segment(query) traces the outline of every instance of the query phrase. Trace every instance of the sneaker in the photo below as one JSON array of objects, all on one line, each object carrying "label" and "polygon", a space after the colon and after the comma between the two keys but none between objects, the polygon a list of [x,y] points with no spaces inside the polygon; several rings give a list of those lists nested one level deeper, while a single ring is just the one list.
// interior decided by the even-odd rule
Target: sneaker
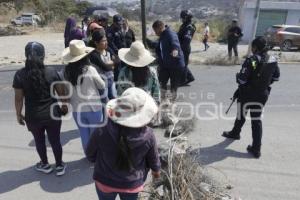
[{"label": "sneaker", "polygon": [[224,137],[235,140],[240,140],[240,135],[235,135],[230,131],[226,132],[228,131],[224,131],[222,135]]},{"label": "sneaker", "polygon": [[44,173],[47,174],[51,173],[53,171],[53,167],[52,169],[51,165],[47,164],[43,164],[42,161],[38,163],[37,163],[35,167],[36,170]]},{"label": "sneaker", "polygon": [[254,150],[252,146],[250,144],[247,148],[247,151],[251,154],[256,158],[258,158],[256,159],[260,158],[261,154],[260,151]]},{"label": "sneaker", "polygon": [[56,176],[61,176],[65,174],[65,170],[67,166],[65,163],[60,164],[62,165],[56,166],[55,170],[56,172]]}]

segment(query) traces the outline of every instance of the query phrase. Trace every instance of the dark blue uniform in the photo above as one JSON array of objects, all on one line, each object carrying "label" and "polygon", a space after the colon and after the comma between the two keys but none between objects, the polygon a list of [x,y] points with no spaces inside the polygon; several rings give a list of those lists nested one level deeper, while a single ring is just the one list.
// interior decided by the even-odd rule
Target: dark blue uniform
[{"label": "dark blue uniform", "polygon": [[[158,76],[161,86],[162,89],[167,90],[167,84],[169,79],[170,79],[171,85],[171,91],[176,91],[179,86],[182,79],[181,75],[183,70],[185,66],[184,57],[182,49],[181,49],[177,34],[168,27],[165,29],[160,36],[159,40],[156,44],[156,54],[158,59],[159,67],[158,72]],[[177,50],[178,52],[178,56],[174,57],[171,55],[173,50]]]},{"label": "dark blue uniform", "polygon": [[242,128],[245,122],[245,118],[247,114],[248,110],[250,110],[252,129],[252,134],[253,140],[252,147],[255,152],[260,152],[262,135],[262,127],[261,116],[263,108],[267,101],[271,90],[270,86],[274,81],[278,81],[280,76],[280,71],[276,60],[273,56],[269,56],[266,54],[261,55],[257,54],[247,58],[242,67],[240,73],[238,73],[236,78],[239,85],[238,96],[238,114],[232,132],[232,134],[239,137]]},{"label": "dark blue uniform", "polygon": [[237,26],[233,26],[235,27],[231,27],[228,32],[228,54],[231,59],[232,55],[232,48],[234,51],[235,57],[238,57],[238,47],[237,49],[238,43],[240,39],[243,35],[241,28]]},{"label": "dark blue uniform", "polygon": [[107,32],[107,36],[108,44],[109,48],[113,50],[114,54],[118,55],[118,50],[122,48],[126,48],[126,41],[125,32],[121,29],[112,25],[112,26],[108,28]]},{"label": "dark blue uniform", "polygon": [[[107,37],[109,50],[111,51],[113,55],[118,55],[118,50],[122,48],[127,48],[126,41],[126,33],[120,28],[116,26],[112,25],[107,29]],[[119,73],[119,71],[123,64],[122,63],[120,64],[114,68],[114,81],[117,81]]]},{"label": "dark blue uniform", "polygon": [[185,64],[185,68],[184,72],[185,74],[183,78],[182,83],[183,84],[191,82],[195,80],[194,77],[188,67],[190,52],[191,54],[191,42],[193,37],[196,30],[196,28],[194,24],[190,23],[185,23],[183,24],[182,24],[179,30],[178,35],[179,40],[184,56]]}]

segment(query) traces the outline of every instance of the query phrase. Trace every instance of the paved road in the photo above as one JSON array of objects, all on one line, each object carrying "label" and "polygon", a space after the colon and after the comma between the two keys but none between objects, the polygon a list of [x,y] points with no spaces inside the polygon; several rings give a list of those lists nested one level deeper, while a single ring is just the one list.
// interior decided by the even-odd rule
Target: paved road
[{"label": "paved road", "polygon": [[[192,113],[201,118],[197,123],[195,130],[190,136],[190,144],[200,149],[199,160],[208,167],[211,172],[221,179],[226,179],[234,186],[233,195],[248,200],[295,200],[300,199],[300,176],[299,159],[300,151],[298,147],[300,139],[300,96],[299,77],[300,67],[295,65],[281,65],[282,77],[280,82],[275,84],[264,115],[264,128],[262,156],[259,160],[253,159],[246,153],[246,146],[251,143],[251,127],[249,120],[244,127],[241,140],[236,142],[226,140],[220,136],[223,130],[228,130],[232,127],[233,119],[236,109],[232,109],[230,115],[232,119],[225,119],[218,117],[229,103],[229,99],[236,86],[234,80],[235,74],[240,67],[191,66],[192,70],[197,78],[191,87],[181,88],[186,102],[193,104]],[[11,88],[11,80],[15,71],[4,71],[16,67],[12,66],[8,68],[2,68],[0,74],[0,125],[1,129],[0,140],[0,199],[10,200],[23,199],[73,199],[96,199],[93,183],[91,165],[84,159],[75,125],[72,120],[65,121],[63,125],[62,141],[64,150],[64,159],[68,164],[68,172],[64,177],[58,178],[53,174],[47,175],[39,174],[33,170],[32,165],[39,160],[35,152],[32,137],[26,129],[16,124],[13,108],[13,92]],[[53,164],[53,156],[49,148],[49,158]],[[203,119],[210,116],[213,120]],[[209,103],[206,108],[203,103]]]}]

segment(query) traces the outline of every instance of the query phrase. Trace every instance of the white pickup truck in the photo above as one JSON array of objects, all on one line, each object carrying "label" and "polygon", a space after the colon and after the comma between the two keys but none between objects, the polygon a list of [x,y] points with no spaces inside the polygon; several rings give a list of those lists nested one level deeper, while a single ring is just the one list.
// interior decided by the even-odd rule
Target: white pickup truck
[{"label": "white pickup truck", "polygon": [[36,26],[41,22],[41,18],[37,15],[33,13],[23,13],[21,16],[17,17],[16,18],[11,20],[10,23],[13,25],[17,26],[17,25],[21,26],[26,25],[31,25]]}]

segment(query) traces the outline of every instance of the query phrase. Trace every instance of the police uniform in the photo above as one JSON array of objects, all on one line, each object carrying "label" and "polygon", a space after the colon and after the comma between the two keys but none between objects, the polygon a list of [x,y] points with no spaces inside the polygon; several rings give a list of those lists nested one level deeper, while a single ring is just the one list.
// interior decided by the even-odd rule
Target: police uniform
[{"label": "police uniform", "polygon": [[191,54],[191,42],[193,37],[196,30],[196,29],[195,25],[190,22],[188,22],[182,24],[178,32],[178,36],[181,47],[184,55],[185,65],[185,74],[182,84],[188,83],[194,81],[195,79],[188,67],[190,52]]},{"label": "police uniform", "polygon": [[[113,16],[113,23],[107,30],[107,36],[109,51],[111,51],[113,55],[118,55],[118,53],[119,49],[128,47],[127,46],[126,43],[126,35],[125,31],[122,30],[123,22],[124,19],[120,15],[117,15]],[[114,81],[117,81],[119,73],[120,68],[125,64],[123,63],[121,63],[117,66],[115,66],[114,71]]]},{"label": "police uniform", "polygon": [[256,158],[260,157],[261,142],[262,136],[262,125],[261,116],[263,108],[267,101],[271,90],[270,86],[274,81],[278,81],[280,76],[280,71],[276,59],[272,56],[267,55],[267,53],[262,54],[256,54],[246,59],[244,63],[240,72],[236,75],[236,80],[239,85],[238,93],[236,94],[238,98],[238,113],[232,131],[223,133],[223,136],[230,138],[236,139],[240,139],[240,133],[243,126],[245,122],[245,117],[250,109],[251,122],[252,126],[252,135],[253,141],[252,146],[248,146],[248,151],[253,151]]},{"label": "police uniform", "polygon": [[107,35],[108,43],[109,46],[117,56],[118,52],[118,50],[122,48],[126,48],[126,43],[125,32],[121,31],[123,30],[118,28],[112,25],[107,31]]}]

